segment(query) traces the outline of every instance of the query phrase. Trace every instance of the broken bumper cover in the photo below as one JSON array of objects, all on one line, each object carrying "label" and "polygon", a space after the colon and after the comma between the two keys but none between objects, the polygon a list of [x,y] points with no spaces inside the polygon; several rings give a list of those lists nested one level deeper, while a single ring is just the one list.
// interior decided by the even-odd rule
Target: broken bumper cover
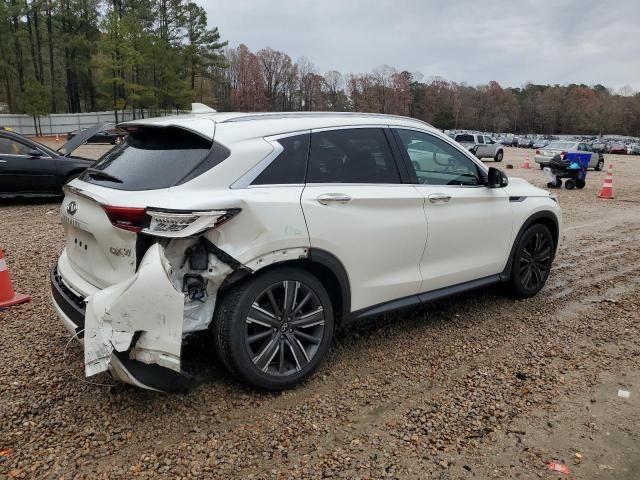
[{"label": "broken bumper cover", "polygon": [[84,337],[85,373],[87,377],[106,371],[124,382],[147,389],[171,392],[182,392],[195,385],[195,379],[180,370],[180,357],[182,342],[182,327],[184,296],[174,288],[168,276],[169,266],[159,245],[154,245],[147,251],[136,274],[129,280],[97,292],[86,300],[72,292],[63,282],[55,266],[51,271],[52,298],[58,315],[69,331],[79,338]]}]

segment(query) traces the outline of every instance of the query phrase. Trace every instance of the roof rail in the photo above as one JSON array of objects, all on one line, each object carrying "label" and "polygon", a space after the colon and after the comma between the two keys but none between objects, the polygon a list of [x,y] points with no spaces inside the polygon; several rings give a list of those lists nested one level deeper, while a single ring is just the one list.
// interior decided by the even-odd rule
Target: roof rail
[{"label": "roof rail", "polygon": [[244,114],[222,120],[220,123],[226,123],[248,121],[262,119],[277,119],[303,117],[314,117],[318,118],[334,116],[384,118],[395,118],[414,121],[422,123],[431,127],[431,125],[419,119],[410,117],[386,114],[376,113],[346,112],[337,112],[316,111],[312,112],[260,112],[248,114]]}]

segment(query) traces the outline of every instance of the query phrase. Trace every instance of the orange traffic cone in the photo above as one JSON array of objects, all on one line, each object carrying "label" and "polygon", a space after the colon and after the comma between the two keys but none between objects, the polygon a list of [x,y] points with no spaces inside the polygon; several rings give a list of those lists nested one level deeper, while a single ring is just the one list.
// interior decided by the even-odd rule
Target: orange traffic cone
[{"label": "orange traffic cone", "polygon": [[527,155],[523,164],[523,168],[525,169],[529,169],[530,168],[529,159]]},{"label": "orange traffic cone", "polygon": [[59,143],[60,140],[59,135],[60,134],[56,133],[55,142],[58,143]]},{"label": "orange traffic cone", "polygon": [[14,291],[2,249],[0,249],[0,309],[22,303],[28,302],[31,300],[31,296],[19,294]]},{"label": "orange traffic cone", "polygon": [[608,170],[601,190],[597,196],[604,199],[613,199],[614,197],[613,189],[612,164],[609,164]]}]

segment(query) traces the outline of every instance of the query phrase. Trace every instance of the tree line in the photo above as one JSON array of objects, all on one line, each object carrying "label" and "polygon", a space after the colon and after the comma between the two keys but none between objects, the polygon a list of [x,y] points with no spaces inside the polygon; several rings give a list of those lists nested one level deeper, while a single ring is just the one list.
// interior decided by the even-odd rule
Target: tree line
[{"label": "tree line", "polygon": [[428,77],[384,65],[363,74],[343,73],[333,70],[323,73],[306,57],[294,60],[284,52],[268,48],[253,52],[245,44],[231,49],[221,38],[218,28],[208,28],[207,15],[202,7],[188,0],[0,0],[0,102],[6,103],[10,112],[39,116],[54,113],[109,110],[133,112],[134,117],[144,115],[144,110],[156,111],[186,109],[194,101],[208,104],[219,110],[256,111],[358,111],[386,113],[416,117],[442,129],[468,129],[496,132],[564,134],[596,134],[613,133],[640,136],[640,95],[627,88],[615,93],[602,85],[539,85],[528,83],[521,88],[504,88],[496,81],[474,86],[449,81],[441,77]]}]

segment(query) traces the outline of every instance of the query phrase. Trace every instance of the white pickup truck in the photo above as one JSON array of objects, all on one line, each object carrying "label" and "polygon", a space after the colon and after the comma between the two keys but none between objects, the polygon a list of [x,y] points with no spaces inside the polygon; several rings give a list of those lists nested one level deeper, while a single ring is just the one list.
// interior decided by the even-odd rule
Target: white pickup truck
[{"label": "white pickup truck", "polygon": [[454,137],[455,141],[465,146],[465,148],[469,149],[474,146],[478,146],[475,156],[481,159],[486,158],[492,158],[497,162],[501,162],[503,158],[504,154],[503,146],[499,143],[496,142],[487,135],[479,134],[461,133]]}]

